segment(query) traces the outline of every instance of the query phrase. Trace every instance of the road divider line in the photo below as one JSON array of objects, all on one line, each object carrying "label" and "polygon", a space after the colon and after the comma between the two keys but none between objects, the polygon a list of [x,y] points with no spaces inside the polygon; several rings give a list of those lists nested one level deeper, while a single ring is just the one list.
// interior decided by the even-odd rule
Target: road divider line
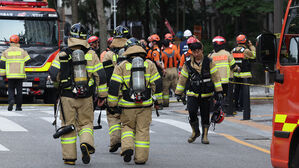
[{"label": "road divider line", "polygon": [[250,144],[241,140],[240,140],[237,138],[231,135],[223,133],[218,133],[216,134],[221,135],[230,140],[243,145],[246,146],[247,146],[254,149],[258,150],[265,153],[270,154],[270,151],[266,149],[262,148],[252,144]]},{"label": "road divider line", "polygon": [[261,124],[248,120],[243,120],[235,119],[230,117],[226,117],[225,120],[236,123],[249,126],[260,129],[260,130],[269,131],[267,132],[272,132],[272,127],[267,125]]},{"label": "road divider line", "polygon": [[12,121],[2,117],[0,117],[0,130],[3,131],[21,132],[28,132],[28,130],[19,125]]},{"label": "road divider line", "polygon": [[4,152],[11,151],[9,149],[4,146],[0,144],[0,151],[6,151]]}]

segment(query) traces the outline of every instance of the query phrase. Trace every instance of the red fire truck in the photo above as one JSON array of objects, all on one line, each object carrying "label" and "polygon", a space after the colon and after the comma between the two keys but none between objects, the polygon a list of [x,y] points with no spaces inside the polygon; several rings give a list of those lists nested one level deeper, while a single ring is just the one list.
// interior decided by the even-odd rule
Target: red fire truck
[{"label": "red fire truck", "polygon": [[257,59],[264,64],[264,65],[269,71],[274,73],[275,88],[274,89],[273,116],[273,127],[271,149],[271,160],[273,167],[282,168],[299,168],[299,89],[299,0],[289,0],[285,11],[285,15],[281,32],[279,42],[273,34],[263,34],[257,37]]},{"label": "red fire truck", "polygon": [[[59,31],[58,14],[55,9],[47,8],[47,2],[43,2],[37,1],[33,2],[25,1],[0,1],[0,54],[9,47],[9,37],[13,34],[19,35],[20,39],[20,46],[28,52],[31,58],[27,63],[25,69],[28,78],[23,83],[23,95],[27,95],[25,101],[34,97],[42,97],[46,103],[52,103],[55,99],[55,90],[52,83],[48,77],[49,76],[48,72],[53,60],[59,51],[60,42],[59,41]],[[7,95],[7,79],[0,79],[0,96]]]}]

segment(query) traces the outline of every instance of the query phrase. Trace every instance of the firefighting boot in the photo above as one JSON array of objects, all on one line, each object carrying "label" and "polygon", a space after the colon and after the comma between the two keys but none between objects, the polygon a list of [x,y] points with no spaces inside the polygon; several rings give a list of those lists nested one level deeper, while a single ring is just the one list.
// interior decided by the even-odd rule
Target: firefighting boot
[{"label": "firefighting boot", "polygon": [[122,152],[121,156],[123,156],[124,163],[125,162],[130,162],[131,161],[131,157],[132,157],[134,151],[132,149],[128,149],[126,150],[123,152]]},{"label": "firefighting boot", "polygon": [[115,152],[117,151],[120,146],[121,148],[121,143],[115,143],[117,144],[113,145],[109,148],[109,152],[112,152],[110,153]]},{"label": "firefighting boot", "polygon": [[75,161],[77,160],[73,159],[65,159],[64,162],[64,164],[69,165],[75,165]]},{"label": "firefighting boot", "polygon": [[188,142],[191,143],[195,141],[198,136],[199,138],[200,134],[199,125],[198,121],[192,122],[189,121],[190,124],[192,129],[192,135],[188,138]]},{"label": "firefighting boot", "polygon": [[87,144],[83,143],[80,145],[80,146],[82,154],[82,160],[84,164],[88,164],[90,161],[90,155]]},{"label": "firefighting boot", "polygon": [[209,144],[208,136],[208,132],[209,128],[210,125],[204,125],[202,126],[203,134],[201,142],[204,144]]}]

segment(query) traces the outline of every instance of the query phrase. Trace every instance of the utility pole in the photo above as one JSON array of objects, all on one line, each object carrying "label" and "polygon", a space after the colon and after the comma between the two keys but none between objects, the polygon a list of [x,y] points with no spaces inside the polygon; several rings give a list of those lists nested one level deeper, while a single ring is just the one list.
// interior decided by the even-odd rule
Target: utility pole
[{"label": "utility pole", "polygon": [[[116,26],[116,14],[117,10],[116,1],[117,0],[111,0],[111,5],[112,3],[111,7],[111,10],[114,14],[114,30]],[[113,1],[113,4],[112,2]]]},{"label": "utility pole", "polygon": [[174,31],[178,32],[179,28],[179,0],[176,0],[176,30]]},{"label": "utility pole", "polygon": [[280,33],[281,31],[282,26],[283,12],[283,1],[279,0],[274,0],[274,33]]}]

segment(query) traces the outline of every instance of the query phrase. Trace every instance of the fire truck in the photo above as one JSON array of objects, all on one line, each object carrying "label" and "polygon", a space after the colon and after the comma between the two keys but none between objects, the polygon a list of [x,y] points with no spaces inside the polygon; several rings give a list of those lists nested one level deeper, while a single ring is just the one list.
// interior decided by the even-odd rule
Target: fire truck
[{"label": "fire truck", "polygon": [[257,37],[257,59],[266,67],[268,71],[274,73],[274,90],[273,113],[273,120],[272,124],[273,128],[272,134],[271,153],[271,160],[273,167],[282,168],[299,168],[299,89],[299,0],[288,0],[287,6],[285,9],[285,15],[283,20],[283,24],[279,39],[276,39],[276,36],[272,34],[262,34]]},{"label": "fire truck", "polygon": [[[55,90],[52,82],[49,77],[48,71],[55,57],[59,51],[60,42],[58,38],[59,37],[58,14],[55,9],[47,8],[48,3],[43,1],[0,1],[0,54],[9,47],[9,37],[14,34],[19,35],[20,39],[20,47],[27,51],[31,58],[26,64],[25,69],[27,79],[23,81],[23,96],[27,98],[23,100],[33,100],[33,97],[43,98],[45,103],[53,103],[55,100]],[[7,78],[0,78],[0,96],[7,96]]]}]

